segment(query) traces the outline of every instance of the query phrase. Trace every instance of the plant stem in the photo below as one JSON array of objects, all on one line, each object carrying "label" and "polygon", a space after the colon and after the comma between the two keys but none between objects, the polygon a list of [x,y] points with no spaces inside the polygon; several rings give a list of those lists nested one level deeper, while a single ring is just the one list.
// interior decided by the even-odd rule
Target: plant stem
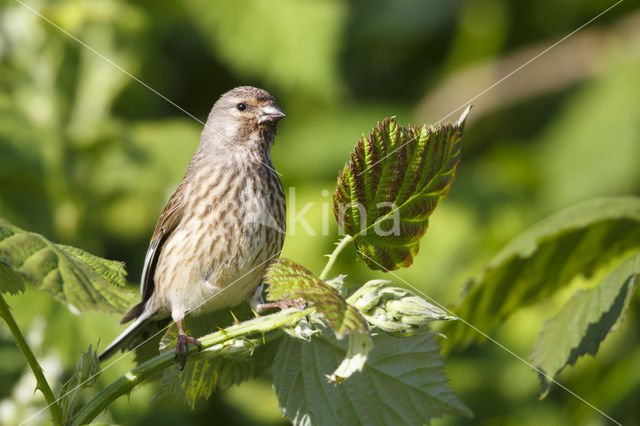
[{"label": "plant stem", "polygon": [[345,237],[339,242],[337,246],[331,254],[328,260],[326,265],[322,271],[319,276],[320,280],[325,280],[332,267],[341,251],[351,242],[353,241],[353,237],[349,235],[345,235]]},{"label": "plant stem", "polygon": [[[141,364],[116,380],[106,387],[82,408],[78,412],[73,419],[71,425],[79,425],[88,423],[104,410],[117,398],[128,393],[138,384],[167,368],[172,367],[175,363],[173,351],[167,351]],[[266,316],[257,318],[238,324],[208,335],[199,339],[202,345],[202,353],[194,346],[189,347],[189,357],[190,361],[206,356],[211,356],[211,352],[206,350],[234,338],[272,331],[285,325],[293,324],[315,311],[313,307],[302,311],[290,309]],[[262,344],[262,337],[254,343]]]},{"label": "plant stem", "polygon": [[52,422],[55,425],[62,425],[62,417],[59,405],[43,373],[43,371],[31,349],[14,319],[10,311],[10,308],[2,295],[0,295],[0,315],[7,324],[17,344],[30,367],[36,379],[37,383],[36,388],[40,390],[44,396],[48,404]]}]

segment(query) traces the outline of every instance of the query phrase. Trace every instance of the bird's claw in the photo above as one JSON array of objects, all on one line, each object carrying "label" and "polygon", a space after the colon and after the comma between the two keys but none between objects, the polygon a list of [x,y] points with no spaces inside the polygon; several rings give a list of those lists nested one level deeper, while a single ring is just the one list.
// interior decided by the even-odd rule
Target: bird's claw
[{"label": "bird's claw", "polygon": [[185,367],[188,353],[188,344],[191,343],[195,344],[201,352],[202,348],[201,342],[197,339],[192,337],[185,334],[178,334],[177,338],[176,347],[176,351],[174,359],[175,362],[180,364],[180,368],[181,372]]}]

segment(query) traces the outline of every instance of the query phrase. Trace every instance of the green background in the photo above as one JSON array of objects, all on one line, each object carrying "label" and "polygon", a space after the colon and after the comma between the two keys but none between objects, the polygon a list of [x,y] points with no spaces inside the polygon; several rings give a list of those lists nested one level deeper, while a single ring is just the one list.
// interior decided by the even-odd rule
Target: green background
[{"label": "green background", "polygon": [[[153,225],[197,146],[201,124],[219,95],[237,85],[256,85],[271,92],[287,115],[280,125],[272,157],[288,194],[290,220],[310,202],[305,218],[312,232],[290,221],[283,255],[319,272],[338,237],[330,203],[337,175],[358,138],[385,117],[395,115],[402,125],[456,121],[462,110],[456,109],[612,5],[600,0],[339,1],[335,0],[159,1],[29,1],[25,3],[159,93],[152,91],[13,0],[0,1],[0,216],[23,228],[127,264],[131,286],[135,288]],[[478,273],[491,256],[519,232],[557,210],[583,200],[604,195],[640,194],[640,9],[627,0],[476,99],[463,137],[462,160],[450,194],[437,208],[413,266],[397,274],[443,305],[455,304],[466,279]],[[540,402],[537,373],[491,342],[448,353],[446,371],[454,392],[476,414],[474,419],[447,417],[437,424],[607,424],[605,418],[557,386]],[[143,386],[116,402],[102,420],[130,425],[171,424],[283,424],[268,375],[200,401],[193,412],[177,401],[150,402],[158,384]],[[7,298],[52,382],[65,380],[84,349],[100,340],[102,347],[122,330],[117,317],[98,313],[76,316],[45,294],[28,287],[27,294]],[[605,341],[596,360],[587,356],[558,377],[572,391],[624,424],[640,423],[637,405],[640,394],[638,301],[636,297],[624,327]],[[6,327],[0,327],[0,424],[15,424],[45,406]],[[591,285],[580,278],[551,302],[518,311],[494,337],[524,359],[546,319],[578,288]],[[348,274],[347,283],[353,287],[382,274],[369,271],[351,247],[342,254],[334,271]],[[106,385],[134,365],[129,356],[103,372],[97,387]],[[176,102],[183,112],[157,94]],[[34,423],[47,421],[44,413]]]}]

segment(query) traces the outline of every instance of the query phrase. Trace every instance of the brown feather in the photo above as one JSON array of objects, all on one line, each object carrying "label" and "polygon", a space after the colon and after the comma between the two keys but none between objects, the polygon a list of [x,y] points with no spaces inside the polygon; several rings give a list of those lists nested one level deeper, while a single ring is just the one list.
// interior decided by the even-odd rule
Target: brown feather
[{"label": "brown feather", "polygon": [[[137,317],[142,313],[142,309],[136,309],[137,306],[144,306],[153,293],[155,287],[153,279],[155,272],[157,261],[163,245],[170,233],[176,228],[182,217],[184,209],[183,194],[182,188],[184,184],[184,179],[171,196],[158,220],[146,255],[141,282],[141,294],[142,302],[134,307],[121,321],[121,324]],[[185,175],[189,174],[189,167]]]}]

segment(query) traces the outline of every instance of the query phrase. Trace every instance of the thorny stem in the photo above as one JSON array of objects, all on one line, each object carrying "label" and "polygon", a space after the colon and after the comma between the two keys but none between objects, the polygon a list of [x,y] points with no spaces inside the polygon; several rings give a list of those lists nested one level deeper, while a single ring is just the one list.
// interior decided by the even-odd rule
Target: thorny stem
[{"label": "thorny stem", "polygon": [[[115,399],[130,392],[135,386],[174,364],[174,354],[168,351],[136,367],[106,387],[82,408],[74,417],[71,424],[78,425],[88,423],[109,406]],[[275,330],[285,325],[292,325],[302,318],[312,313],[315,308],[310,308],[302,311],[296,310],[287,310],[267,316],[258,318],[238,324],[199,339],[202,345],[202,352],[198,352],[196,347],[190,347],[188,353],[191,361],[203,356],[212,355],[206,350],[234,338],[243,337],[258,333],[264,333]],[[319,276],[322,281],[326,278],[341,251],[353,240],[352,236],[346,235],[338,244],[330,256],[326,265]],[[257,339],[258,344],[262,343],[262,339]]]},{"label": "thorny stem", "polygon": [[327,276],[334,264],[337,258],[340,253],[349,243],[353,241],[353,237],[349,235],[345,235],[345,237],[339,242],[337,246],[331,254],[328,260],[326,265],[320,274],[319,277],[320,280],[326,280]]},{"label": "thorny stem", "polygon": [[0,315],[7,324],[17,344],[30,367],[36,379],[37,384],[36,388],[40,390],[44,396],[49,408],[52,423],[57,426],[63,424],[61,411],[56,399],[43,373],[43,371],[31,349],[11,313],[10,308],[3,296],[0,294]]},{"label": "thorny stem", "polygon": [[[167,351],[141,364],[116,380],[101,391],[74,416],[71,425],[79,425],[88,423],[109,406],[117,398],[128,393],[137,385],[165,369],[174,366],[174,355],[173,351]],[[198,347],[190,346],[188,353],[191,362],[201,357],[212,356],[212,352],[219,348],[208,349],[232,339],[272,331],[286,325],[293,325],[306,316],[314,312],[314,307],[304,310],[289,309],[268,316],[260,317],[238,324],[208,335],[199,339],[202,345],[202,352],[198,352]],[[254,344],[263,344],[262,337],[251,340]],[[265,342],[276,336],[273,334],[265,336]]]}]

